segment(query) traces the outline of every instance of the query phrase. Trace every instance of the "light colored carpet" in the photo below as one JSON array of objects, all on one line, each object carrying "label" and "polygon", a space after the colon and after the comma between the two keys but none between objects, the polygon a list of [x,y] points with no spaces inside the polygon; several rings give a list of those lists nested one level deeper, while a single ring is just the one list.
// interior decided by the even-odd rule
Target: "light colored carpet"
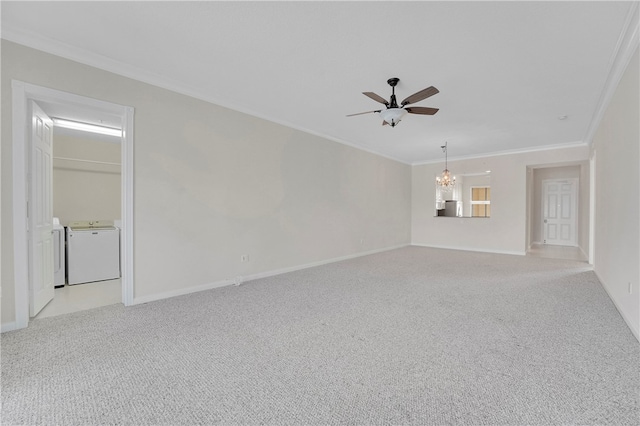
[{"label": "light colored carpet", "polygon": [[2,334],[2,424],[257,424],[296,425],[331,424],[508,425],[593,424],[639,424],[640,347],[586,263],[550,259],[410,247],[250,282],[241,286],[223,288],[127,308],[118,305],[33,321],[28,329]]}]

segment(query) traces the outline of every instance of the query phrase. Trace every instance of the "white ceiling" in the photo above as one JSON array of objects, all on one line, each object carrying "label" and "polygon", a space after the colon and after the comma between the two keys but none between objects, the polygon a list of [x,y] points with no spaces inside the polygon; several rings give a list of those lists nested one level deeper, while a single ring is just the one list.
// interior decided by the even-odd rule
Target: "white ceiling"
[{"label": "white ceiling", "polygon": [[[441,145],[448,141],[450,159],[584,142],[600,103],[618,46],[634,6],[631,2],[206,2],[1,2],[2,37],[138,79],[413,164],[442,160]],[[360,93],[368,90],[388,98],[391,92],[386,82],[389,77],[401,78],[396,91],[399,100],[433,84],[441,92],[414,105],[440,108],[435,116],[408,115],[397,127],[382,126],[378,113],[346,118],[347,114],[379,109],[380,105]]]}]

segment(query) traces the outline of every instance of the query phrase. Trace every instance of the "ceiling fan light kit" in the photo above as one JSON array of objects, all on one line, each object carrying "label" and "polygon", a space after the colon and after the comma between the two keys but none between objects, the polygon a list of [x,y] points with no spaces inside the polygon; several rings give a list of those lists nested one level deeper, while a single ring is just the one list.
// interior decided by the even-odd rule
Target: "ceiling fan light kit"
[{"label": "ceiling fan light kit", "polygon": [[390,108],[385,110],[381,110],[380,114],[383,119],[383,125],[389,124],[393,127],[400,122],[403,117],[407,114],[407,110],[400,108]]},{"label": "ceiling fan light kit", "polygon": [[399,78],[391,78],[386,81],[392,88],[392,94],[389,101],[372,92],[364,92],[362,93],[377,102],[384,104],[388,108],[384,110],[377,110],[347,115],[348,117],[370,113],[380,113],[383,119],[383,125],[391,125],[391,127],[395,127],[407,113],[423,115],[434,115],[438,110],[437,108],[421,107],[411,107],[405,108],[405,106],[418,102],[436,94],[440,91],[432,86],[415,93],[402,101],[400,106],[398,105],[395,94],[395,87],[399,81]]}]

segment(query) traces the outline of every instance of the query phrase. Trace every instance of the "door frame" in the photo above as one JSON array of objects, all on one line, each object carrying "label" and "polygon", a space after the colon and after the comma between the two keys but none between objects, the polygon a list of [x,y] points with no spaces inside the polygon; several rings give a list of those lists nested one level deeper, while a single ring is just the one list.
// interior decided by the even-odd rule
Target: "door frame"
[{"label": "door frame", "polygon": [[30,151],[31,137],[29,133],[28,105],[30,100],[62,104],[71,104],[96,111],[120,116],[123,130],[121,145],[121,222],[121,268],[122,302],[125,306],[132,305],[134,292],[133,279],[134,254],[133,249],[133,143],[134,108],[31,84],[12,79],[12,109],[13,217],[15,318],[14,329],[27,328],[29,320],[29,271],[27,203],[28,199],[27,188],[28,171],[27,155]]},{"label": "door frame", "polygon": [[590,172],[589,177],[589,224],[589,251],[588,258],[589,264],[594,265],[595,247],[595,228],[596,214],[595,210],[596,208],[595,204],[596,196],[596,150],[593,148],[589,161]]},{"label": "door frame", "polygon": [[[569,181],[573,184],[572,189],[574,197],[572,209],[573,209],[573,242],[574,244],[569,247],[579,247],[578,241],[579,223],[579,216],[578,212],[579,200],[578,201],[579,193],[579,178],[553,178],[549,179],[543,179],[541,183],[542,184],[541,193],[542,198],[541,203],[542,211],[540,219],[541,220],[542,238],[542,242],[546,245],[546,240],[545,208],[545,185],[550,182],[560,183]],[[548,245],[554,245],[553,243]]]}]

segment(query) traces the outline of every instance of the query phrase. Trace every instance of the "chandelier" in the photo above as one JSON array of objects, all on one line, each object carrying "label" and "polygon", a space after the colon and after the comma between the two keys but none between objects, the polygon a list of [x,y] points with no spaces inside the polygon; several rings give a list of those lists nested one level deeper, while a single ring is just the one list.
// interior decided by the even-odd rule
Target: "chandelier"
[{"label": "chandelier", "polygon": [[448,169],[447,142],[445,142],[445,145],[441,146],[442,149],[445,154],[445,168],[443,171],[441,176],[436,177],[436,184],[446,190],[452,189],[455,185],[455,177],[452,177]]}]

